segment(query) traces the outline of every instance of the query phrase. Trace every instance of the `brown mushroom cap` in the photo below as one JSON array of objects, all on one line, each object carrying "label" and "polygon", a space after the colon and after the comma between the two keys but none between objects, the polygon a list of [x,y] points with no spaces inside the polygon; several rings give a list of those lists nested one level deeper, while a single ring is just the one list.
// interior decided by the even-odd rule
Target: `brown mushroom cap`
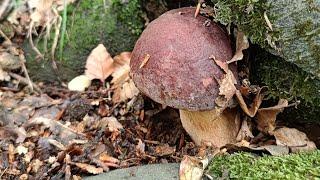
[{"label": "brown mushroom cap", "polygon": [[219,92],[219,86],[215,78],[223,78],[223,71],[215,63],[211,57],[224,62],[232,58],[232,50],[229,38],[224,30],[214,23],[202,16],[194,17],[195,8],[181,8],[166,12],[148,25],[137,42],[132,53],[131,64],[131,75],[138,89],[156,102],[180,109],[197,111],[200,110],[209,110],[215,108],[215,100]]}]

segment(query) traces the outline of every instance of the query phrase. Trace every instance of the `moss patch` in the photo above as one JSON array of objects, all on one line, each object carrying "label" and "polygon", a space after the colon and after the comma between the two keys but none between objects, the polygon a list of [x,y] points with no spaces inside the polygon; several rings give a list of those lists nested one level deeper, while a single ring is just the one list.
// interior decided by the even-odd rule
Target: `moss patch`
[{"label": "moss patch", "polygon": [[[212,0],[215,5],[215,19],[224,24],[234,24],[242,31],[246,33],[253,43],[258,44],[262,47],[267,49],[271,52],[282,57],[287,61],[295,64],[303,70],[313,75],[320,80],[320,56],[318,52],[320,47],[320,40],[319,36],[320,30],[320,10],[320,2],[313,0],[298,0],[293,3],[289,0],[280,1],[274,0],[239,0],[235,1],[231,0]],[[265,15],[269,18],[268,19],[272,25],[272,30],[268,27]]]},{"label": "moss patch", "polygon": [[300,100],[301,102],[297,109],[293,108],[286,109],[285,113],[288,120],[307,121],[315,121],[319,122],[318,114],[320,113],[320,81],[308,73],[305,72],[295,65],[285,61],[283,59],[273,55],[259,48],[256,48],[251,50],[256,52],[256,56],[252,63],[251,74],[251,80],[254,84],[258,84],[262,86],[268,86],[269,94],[269,99],[273,99],[284,98],[291,100]]},{"label": "moss patch", "polygon": [[[134,0],[123,3],[118,0],[94,0],[82,0],[75,4],[68,6],[68,18],[63,53],[62,57],[58,57],[58,49],[57,52],[57,61],[59,68],[59,72],[54,72],[51,67],[47,67],[48,62],[42,62],[40,63],[33,61],[34,57],[32,51],[27,58],[30,71],[33,79],[43,81],[49,81],[56,80],[55,78],[58,74],[62,80],[70,80],[75,76],[83,72],[86,59],[92,49],[96,47],[100,43],[104,44],[110,53],[114,55],[120,52],[132,50],[135,42],[141,32],[144,25],[144,22],[141,16],[142,12],[140,5],[140,0]],[[47,77],[43,78],[44,73]],[[39,43],[39,47],[41,50],[41,46]]]},{"label": "moss patch", "polygon": [[237,153],[227,156],[218,156],[214,158],[209,166],[208,170],[210,175],[215,178],[232,179],[315,179],[320,177],[320,150],[309,153],[294,154],[283,156],[268,156],[258,157],[252,154],[248,153]]},{"label": "moss patch", "polygon": [[[233,23],[237,25],[239,29],[247,34],[250,38],[253,43],[258,44],[263,47],[269,47],[266,36],[269,32],[274,34],[270,37],[276,38],[276,32],[271,32],[268,27],[264,18],[264,12],[266,12],[269,7],[266,0],[249,0],[251,1],[245,0],[240,0],[236,1],[232,0],[211,0],[215,5],[215,20],[225,25]],[[272,20],[275,17],[268,17]]]}]

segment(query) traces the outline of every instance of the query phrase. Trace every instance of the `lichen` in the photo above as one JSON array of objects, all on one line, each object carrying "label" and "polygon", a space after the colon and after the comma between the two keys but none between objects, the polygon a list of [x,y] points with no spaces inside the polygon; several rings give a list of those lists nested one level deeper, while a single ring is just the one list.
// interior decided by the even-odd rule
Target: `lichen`
[{"label": "lichen", "polygon": [[258,156],[248,153],[237,153],[226,156],[218,156],[213,159],[209,166],[208,170],[208,174],[217,179],[223,178],[224,179],[291,179],[316,179],[320,177],[320,151],[315,151],[313,152],[303,153],[286,155],[284,156],[273,156],[265,155],[262,157]]}]

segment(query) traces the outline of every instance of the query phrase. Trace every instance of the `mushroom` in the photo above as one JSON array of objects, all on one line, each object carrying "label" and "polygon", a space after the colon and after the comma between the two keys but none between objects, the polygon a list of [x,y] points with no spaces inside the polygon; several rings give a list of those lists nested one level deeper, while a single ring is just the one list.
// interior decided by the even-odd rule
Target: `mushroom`
[{"label": "mushroom", "polygon": [[[225,62],[232,58],[232,50],[229,38],[224,30],[217,24],[202,16],[194,17],[195,8],[188,7],[172,10],[165,13],[149,24],[136,43],[132,55],[130,64],[131,72],[131,76],[138,89],[153,100],[164,105],[179,109],[181,121],[184,128],[197,145],[208,142],[215,146],[220,147],[228,143],[233,143],[239,130],[239,126],[235,119],[235,114],[227,108],[223,113],[217,110],[215,100],[219,95],[219,85],[216,79],[220,79],[224,77],[224,72],[214,61],[212,57],[220,61]],[[236,67],[234,64],[229,67],[237,79]]]}]

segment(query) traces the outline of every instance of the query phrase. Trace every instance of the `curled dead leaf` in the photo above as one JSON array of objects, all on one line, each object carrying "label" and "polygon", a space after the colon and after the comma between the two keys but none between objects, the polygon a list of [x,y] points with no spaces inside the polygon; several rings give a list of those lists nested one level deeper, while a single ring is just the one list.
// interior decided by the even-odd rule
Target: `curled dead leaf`
[{"label": "curled dead leaf", "polygon": [[260,131],[268,134],[272,134],[275,128],[276,117],[278,113],[282,112],[285,107],[288,107],[288,101],[284,99],[280,99],[278,103],[278,105],[271,107],[258,109],[257,114],[257,127]]},{"label": "curled dead leaf", "polygon": [[234,55],[231,60],[227,61],[228,65],[229,64],[236,61],[241,60],[243,59],[243,55],[244,56],[242,51],[248,48],[249,48],[249,43],[248,39],[243,32],[239,31],[237,31],[236,46],[236,51]]},{"label": "curled dead leaf", "polygon": [[237,81],[232,71],[228,68],[228,64],[224,62],[218,60],[213,57],[213,59],[218,66],[226,72],[224,73],[226,73],[222,79],[220,79],[216,78],[216,79],[220,86],[219,89],[219,98],[218,96],[215,100],[215,102],[221,109],[225,109],[229,104],[232,98],[236,92],[236,89],[235,84],[237,84]]},{"label": "curled dead leaf", "polygon": [[201,180],[204,170],[204,166],[201,161],[195,157],[188,156],[184,156],[183,159],[180,164],[179,173],[179,179],[182,180]]},{"label": "curled dead leaf", "polygon": [[274,131],[273,134],[276,139],[276,141],[277,145],[288,146],[292,152],[296,152],[307,151],[316,150],[316,146],[315,143],[309,140],[306,134],[294,128],[290,128],[285,127],[281,128],[280,128]]},{"label": "curled dead leaf", "polygon": [[87,57],[85,75],[91,79],[100,79],[101,82],[105,82],[104,81],[108,76],[112,74],[114,70],[114,66],[113,64],[114,60],[113,59],[107,51],[104,45],[100,44],[94,49],[93,49],[88,58]]},{"label": "curled dead leaf", "polygon": [[98,168],[92,165],[84,163],[76,163],[70,162],[70,164],[72,164],[85,171],[92,174],[99,174],[103,173],[103,168]]},{"label": "curled dead leaf", "polygon": [[130,71],[130,66],[129,66],[131,54],[127,53],[121,53],[120,55],[116,56],[117,61],[115,61],[116,66],[116,70],[111,74],[113,78],[111,82],[112,86],[115,90],[114,89],[114,94],[112,98],[114,103],[120,102],[127,101],[125,100],[130,99],[137,95],[138,95],[139,91],[132,80],[129,75]]},{"label": "curled dead leaf", "polygon": [[265,88],[258,88],[258,91],[253,101],[252,105],[248,107],[240,91],[238,90],[236,90],[236,97],[240,106],[245,113],[250,117],[254,117],[256,114],[262,102],[264,95],[263,91],[264,91]]}]

